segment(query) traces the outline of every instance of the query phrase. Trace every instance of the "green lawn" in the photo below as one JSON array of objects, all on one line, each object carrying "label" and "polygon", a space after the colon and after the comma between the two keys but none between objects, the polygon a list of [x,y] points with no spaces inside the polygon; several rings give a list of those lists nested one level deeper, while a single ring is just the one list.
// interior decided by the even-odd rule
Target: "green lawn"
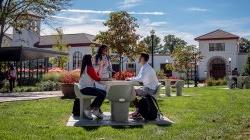
[{"label": "green lawn", "polygon": [[[197,139],[250,139],[250,90],[227,90],[217,87],[210,88],[194,88],[184,89],[185,93],[193,96],[189,97],[174,97],[162,99],[159,101],[162,112],[176,123],[168,127],[162,127],[154,125],[147,125],[141,128],[114,128],[110,127],[88,128],[66,127],[65,124],[70,115],[73,102],[72,100],[64,100],[56,98],[32,101],[23,101],[0,104],[0,140],[9,139],[68,139],[94,139],[117,140],[122,139],[130,140],[137,139],[141,140],[152,139],[162,140],[171,139],[176,139],[181,140],[188,139],[192,140]],[[104,110],[108,109],[108,103],[104,103]]]}]

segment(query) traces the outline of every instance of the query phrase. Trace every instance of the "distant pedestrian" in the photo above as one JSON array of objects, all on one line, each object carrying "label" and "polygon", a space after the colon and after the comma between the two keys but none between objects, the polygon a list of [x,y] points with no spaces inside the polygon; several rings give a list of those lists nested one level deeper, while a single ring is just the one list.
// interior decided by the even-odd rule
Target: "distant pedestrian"
[{"label": "distant pedestrian", "polygon": [[234,81],[235,85],[236,87],[237,85],[237,78],[239,75],[239,73],[236,67],[232,72],[232,80]]},{"label": "distant pedestrian", "polygon": [[9,88],[10,92],[13,92],[13,90],[15,87],[16,75],[16,71],[13,64],[10,64],[9,67],[7,74],[7,77],[9,81]]}]

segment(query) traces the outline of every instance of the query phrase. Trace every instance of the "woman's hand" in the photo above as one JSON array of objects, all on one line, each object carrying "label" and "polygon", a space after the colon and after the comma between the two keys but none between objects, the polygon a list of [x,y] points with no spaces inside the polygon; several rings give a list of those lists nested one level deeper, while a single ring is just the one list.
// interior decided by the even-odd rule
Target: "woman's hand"
[{"label": "woman's hand", "polygon": [[99,63],[100,66],[103,66],[104,65],[104,61],[102,59]]}]

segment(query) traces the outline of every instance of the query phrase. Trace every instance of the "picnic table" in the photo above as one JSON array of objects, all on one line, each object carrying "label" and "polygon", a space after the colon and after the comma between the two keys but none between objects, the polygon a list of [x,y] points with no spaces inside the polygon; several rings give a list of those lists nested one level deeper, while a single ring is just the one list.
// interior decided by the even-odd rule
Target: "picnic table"
[{"label": "picnic table", "polygon": [[111,120],[113,121],[124,122],[128,121],[129,110],[130,102],[134,100],[136,96],[134,85],[137,85],[136,82],[130,81],[112,80],[110,81],[102,81],[100,82],[108,87],[106,87],[107,97],[106,97],[111,103]]},{"label": "picnic table", "polygon": [[[101,81],[100,83],[106,86],[106,90],[107,94],[106,98],[111,102],[111,119],[112,121],[123,122],[127,122],[128,120],[129,110],[130,102],[134,100],[136,96],[134,85],[138,85],[137,82],[130,81],[112,80],[110,81]],[[76,95],[80,100],[80,118],[82,119],[86,117],[84,113],[84,112],[91,103],[91,99],[92,100],[96,97],[94,96],[89,96],[81,94],[79,89],[79,85],[77,84],[75,84],[75,91]]]}]

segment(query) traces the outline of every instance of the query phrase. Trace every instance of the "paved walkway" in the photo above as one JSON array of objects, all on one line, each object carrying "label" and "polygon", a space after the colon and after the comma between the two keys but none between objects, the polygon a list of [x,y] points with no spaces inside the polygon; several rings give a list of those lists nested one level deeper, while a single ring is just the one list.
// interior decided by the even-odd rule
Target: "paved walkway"
[{"label": "paved walkway", "polygon": [[47,98],[55,97],[59,97],[63,96],[61,91],[47,91],[45,92],[33,92],[17,93],[0,93],[0,102],[4,102],[19,101],[33,100]]}]

